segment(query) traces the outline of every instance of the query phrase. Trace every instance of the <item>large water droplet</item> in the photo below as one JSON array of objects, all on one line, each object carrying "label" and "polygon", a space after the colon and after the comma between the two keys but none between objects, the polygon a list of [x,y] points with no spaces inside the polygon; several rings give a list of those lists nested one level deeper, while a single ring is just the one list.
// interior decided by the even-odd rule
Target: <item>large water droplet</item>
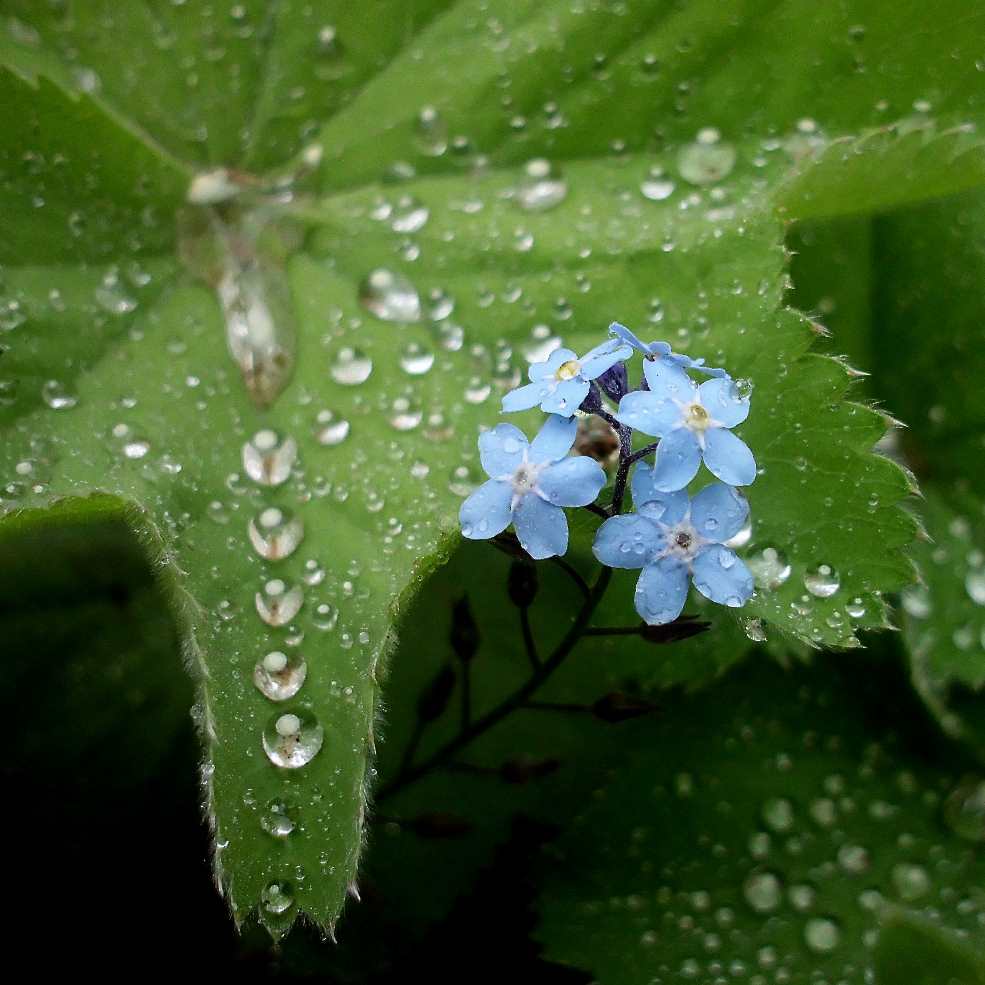
[{"label": "large water droplet", "polygon": [[835,920],[827,917],[813,917],[807,920],[804,929],[804,940],[808,947],[816,953],[827,953],[834,950],[840,942],[841,936],[840,928]]},{"label": "large water droplet", "polygon": [[289,654],[279,651],[271,651],[255,664],[253,676],[254,684],[263,695],[273,701],[285,701],[295,696],[303,685],[307,674],[307,666],[303,657],[294,650]]},{"label": "large water droplet", "polygon": [[373,367],[372,359],[362,349],[347,346],[340,349],[330,367],[330,374],[335,381],[343,385],[352,386],[360,385],[368,379],[371,374]]},{"label": "large water droplet", "polygon": [[417,342],[411,341],[403,349],[400,355],[400,366],[407,373],[414,376],[422,375],[428,372],[434,364],[435,358],[433,351]]},{"label": "large water droplet", "polygon": [[567,195],[567,184],[558,171],[547,159],[538,158],[529,161],[524,167],[524,175],[515,192],[515,199],[519,206],[526,211],[545,211],[554,207],[561,203]]},{"label": "large water droplet", "polygon": [[303,538],[304,530],[302,521],[297,517],[276,507],[267,507],[250,520],[248,530],[250,540],[258,555],[267,560],[275,561],[286,557],[293,553],[300,544]]},{"label": "large water droplet", "polygon": [[276,714],[269,719],[262,736],[264,751],[273,764],[280,767],[293,769],[303,767],[315,757],[322,747],[325,731],[312,714],[301,709],[293,712]]},{"label": "large water droplet", "polygon": [[368,311],[381,320],[396,322],[416,322],[421,320],[422,314],[420,297],[414,285],[404,276],[384,268],[377,268],[370,272],[362,281],[359,288],[359,300]]},{"label": "large water droplet", "polygon": [[415,142],[419,150],[427,156],[438,157],[444,154],[448,147],[447,127],[438,110],[434,107],[429,105],[422,108],[418,114],[415,124]]},{"label": "large water droplet", "polygon": [[804,576],[804,585],[811,594],[820,598],[828,598],[837,592],[840,586],[840,578],[837,572],[832,566],[822,563],[807,571]]},{"label": "large water droplet", "polygon": [[780,587],[787,581],[791,573],[791,566],[787,560],[785,555],[779,548],[768,546],[762,549],[759,554],[748,559],[747,563],[757,584],[765,589],[772,590]]},{"label": "large water droplet", "polygon": [[41,395],[46,406],[54,410],[68,410],[74,408],[78,402],[78,398],[68,390],[64,384],[56,380],[48,380],[42,386]]},{"label": "large water droplet", "polygon": [[282,881],[275,881],[268,884],[261,893],[261,903],[264,910],[273,915],[281,915],[285,913],[293,906],[295,901],[292,888],[289,883]]},{"label": "large water droplet", "polygon": [[758,913],[767,913],[777,909],[782,900],[782,884],[780,878],[774,873],[767,871],[752,872],[743,884],[743,894],[750,907]]},{"label": "large water droplet", "polygon": [[316,414],[314,434],[316,439],[322,446],[335,446],[341,444],[346,438],[351,430],[349,421],[339,417],[331,410],[323,409]]},{"label": "large water droplet", "polygon": [[277,799],[270,801],[261,817],[260,822],[262,829],[272,836],[278,838],[287,838],[295,829],[296,825],[290,814],[290,807],[284,800]]},{"label": "large water droplet", "polygon": [[255,594],[255,603],[258,614],[265,623],[272,626],[281,626],[286,624],[297,615],[303,603],[303,590],[299,585],[289,586],[281,579],[272,579],[264,584],[263,589]]},{"label": "large water droplet", "polygon": [[297,445],[293,438],[287,435],[282,436],[272,429],[264,429],[257,432],[242,448],[242,458],[244,469],[251,479],[261,485],[270,486],[280,485],[288,479],[297,457]]},{"label": "large water droplet", "polygon": [[696,185],[715,184],[730,175],[736,160],[736,152],[733,145],[721,141],[719,132],[713,128],[706,128],[699,132],[695,141],[682,147],[677,158],[678,169],[682,177],[690,183]]}]

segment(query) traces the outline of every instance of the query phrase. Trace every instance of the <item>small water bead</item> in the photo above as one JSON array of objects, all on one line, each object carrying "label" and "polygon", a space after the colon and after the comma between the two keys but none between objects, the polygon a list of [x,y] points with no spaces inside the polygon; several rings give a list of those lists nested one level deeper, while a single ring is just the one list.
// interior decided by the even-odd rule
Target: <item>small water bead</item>
[{"label": "small water bead", "polygon": [[350,422],[338,416],[332,410],[324,409],[316,414],[314,433],[315,437],[319,444],[328,447],[333,447],[342,443],[348,436],[350,432]]},{"label": "small water bead", "polygon": [[312,618],[313,625],[318,629],[324,631],[332,630],[336,626],[338,619],[338,609],[330,603],[326,602],[321,602],[315,606]]},{"label": "small water bead", "polygon": [[793,804],[788,799],[776,797],[768,799],[764,804],[762,810],[762,817],[767,826],[776,833],[784,833],[790,830],[794,824],[794,813]]},{"label": "small water bead", "polygon": [[268,884],[261,893],[261,903],[264,910],[273,915],[281,915],[287,912],[294,904],[293,890],[288,882],[275,881]]},{"label": "small water bead", "polygon": [[862,619],[866,615],[867,609],[864,601],[860,596],[853,599],[850,603],[846,605],[846,612],[851,619]]},{"label": "small water bead", "polygon": [[262,429],[242,446],[242,459],[244,470],[253,481],[263,486],[278,486],[287,481],[297,460],[297,443],[288,435],[283,436],[271,429]]},{"label": "small water bead", "polygon": [[524,167],[521,181],[515,190],[515,201],[524,211],[533,212],[545,211],[554,208],[564,200],[568,191],[568,186],[558,170],[546,159],[539,158],[528,161]]},{"label": "small water bead", "polygon": [[484,476],[471,464],[462,464],[452,469],[448,485],[449,491],[458,496],[465,497],[469,495],[484,481]]},{"label": "small water bead", "polygon": [[907,614],[916,619],[926,619],[932,613],[932,605],[929,593],[924,586],[914,586],[903,591],[901,595],[901,603]]},{"label": "small water bead", "polygon": [[768,546],[762,549],[759,554],[748,559],[747,563],[758,585],[768,590],[773,590],[780,587],[789,579],[791,572],[791,566],[783,552],[779,548]]},{"label": "small water bead", "polygon": [[64,384],[56,380],[47,380],[42,386],[41,394],[43,402],[49,409],[62,411],[74,408],[78,402],[78,398],[68,390]]},{"label": "small water bead", "polygon": [[294,650],[289,654],[279,651],[271,651],[255,664],[253,676],[254,684],[263,695],[273,701],[283,701],[294,697],[303,685],[307,674],[307,665],[303,657]]},{"label": "small water bead", "polygon": [[248,532],[250,541],[258,555],[266,560],[275,561],[288,557],[295,551],[302,541],[304,534],[303,522],[298,517],[277,507],[269,507],[262,510],[249,521]]},{"label": "small water bead", "polygon": [[304,569],[303,579],[306,585],[314,587],[322,583],[325,579],[326,575],[326,571],[316,559],[310,559],[305,562]]},{"label": "small water bead", "polygon": [[791,905],[794,909],[800,912],[805,912],[811,909],[816,901],[817,893],[816,889],[812,886],[806,883],[800,883],[790,887],[788,891],[788,898]]},{"label": "small water bead", "polygon": [[922,866],[912,863],[899,863],[893,867],[891,874],[892,881],[897,892],[902,900],[912,902],[926,895],[932,888],[931,880],[927,872]]},{"label": "small water bead", "polygon": [[959,837],[971,842],[985,842],[985,780],[974,777],[967,777],[949,794],[943,805],[943,816],[946,823]]},{"label": "small water bead", "polygon": [[432,327],[438,345],[445,351],[457,352],[463,348],[465,341],[465,333],[463,327],[453,322],[442,322]]},{"label": "small water bead", "polygon": [[339,384],[347,386],[356,386],[365,382],[372,373],[373,365],[371,357],[361,349],[355,347],[345,346],[339,349],[329,369],[332,379]]},{"label": "small water bead", "polygon": [[123,453],[126,458],[132,460],[138,460],[144,458],[150,450],[150,446],[149,442],[142,438],[130,437],[125,442],[123,446]]},{"label": "small water bead", "polygon": [[780,878],[772,872],[768,871],[752,872],[743,884],[743,895],[750,907],[758,913],[768,913],[778,908],[782,900],[782,884]]},{"label": "small water bead", "polygon": [[763,621],[759,618],[755,617],[749,617],[742,620],[743,629],[748,639],[754,642],[761,643],[767,641],[767,636]]},{"label": "small water bead", "polygon": [[322,747],[324,736],[324,729],[313,715],[303,710],[287,713],[277,713],[269,719],[262,736],[263,748],[269,760],[276,766],[293,769],[305,766],[316,756]]},{"label": "small water bead", "polygon": [[420,321],[422,316],[421,301],[416,288],[407,278],[400,274],[384,268],[378,268],[371,271],[362,281],[359,288],[359,301],[371,314],[384,321],[407,323]]},{"label": "small water bead", "polygon": [[841,939],[841,932],[838,924],[834,919],[826,917],[812,917],[806,921],[804,929],[804,939],[809,949],[816,953],[828,953],[837,948]]},{"label": "small water bead", "polygon": [[977,605],[985,605],[985,570],[979,569],[968,570],[965,580],[965,585],[966,591],[970,599]]},{"label": "small water bead", "polygon": [[434,351],[415,341],[411,341],[402,349],[399,359],[399,363],[402,370],[412,376],[424,375],[432,368],[435,358]]},{"label": "small water bead", "polygon": [[656,167],[650,169],[646,178],[641,182],[640,189],[643,197],[651,201],[662,201],[670,197],[676,188],[675,183],[666,176],[662,168]]},{"label": "small water bead", "polygon": [[870,863],[869,853],[862,846],[854,844],[845,844],[840,847],[837,854],[838,863],[842,870],[853,875],[861,874],[868,870]]},{"label": "small water bead", "polygon": [[273,837],[280,838],[286,838],[295,830],[296,825],[290,814],[290,808],[286,802],[276,798],[268,804],[260,819],[260,823],[263,830]]},{"label": "small water bead", "polygon": [[811,594],[819,598],[827,598],[835,594],[840,587],[840,577],[838,573],[832,566],[822,563],[807,571],[804,576],[804,585]]},{"label": "small water bead", "polygon": [[467,402],[471,404],[479,404],[485,401],[491,393],[492,389],[491,383],[487,380],[479,376],[472,376],[468,381],[464,393],[464,397]]},{"label": "small water bead", "polygon": [[435,107],[429,105],[422,108],[417,116],[414,129],[416,146],[423,154],[433,157],[440,157],[445,153],[448,147],[447,125],[439,112]]},{"label": "small water bead", "polygon": [[402,432],[412,430],[419,425],[423,417],[423,409],[418,401],[412,397],[404,395],[397,397],[392,401],[388,418],[390,425],[397,430]]},{"label": "small water bead", "polygon": [[303,591],[300,586],[288,586],[282,579],[273,579],[266,582],[262,590],[256,593],[255,602],[258,615],[269,626],[283,626],[292,620],[298,613],[303,603]]},{"label": "small water bead", "polygon": [[736,152],[733,145],[721,141],[719,132],[713,128],[705,128],[699,132],[695,141],[682,147],[678,154],[677,163],[680,174],[688,182],[695,185],[715,184],[727,177],[732,171],[736,161]]}]

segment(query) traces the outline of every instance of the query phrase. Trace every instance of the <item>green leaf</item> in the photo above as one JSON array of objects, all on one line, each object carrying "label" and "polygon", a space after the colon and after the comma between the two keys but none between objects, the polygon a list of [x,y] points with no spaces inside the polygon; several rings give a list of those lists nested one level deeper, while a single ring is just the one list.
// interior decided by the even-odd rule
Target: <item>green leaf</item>
[{"label": "green leaf", "polygon": [[979,985],[985,981],[985,961],[980,950],[971,946],[967,940],[932,923],[902,912],[894,912],[884,921],[876,949],[875,962],[877,985],[933,985],[944,982],[954,985]]},{"label": "green leaf", "polygon": [[760,661],[747,664],[716,687],[685,699],[656,719],[640,724],[613,763],[613,779],[594,793],[543,867],[540,937],[548,958],[582,967],[603,984],[713,978],[737,968],[800,984],[818,976],[861,983],[872,964],[881,918],[900,906],[964,932],[975,947],[982,947],[981,900],[970,889],[982,880],[981,832],[961,826],[958,777],[961,761],[951,748],[936,748],[932,733],[895,734],[888,722],[905,709],[914,725],[920,717],[897,675],[877,664],[871,685],[861,684],[855,659],[840,672],[830,664],[788,673]]},{"label": "green leaf", "polygon": [[[191,665],[198,672],[218,873],[238,918],[255,906],[276,929],[303,912],[331,926],[357,867],[378,679],[400,605],[448,551],[461,491],[476,480],[475,433],[496,419],[496,398],[552,335],[578,348],[594,344],[612,317],[642,326],[753,381],[755,413],[743,430],[765,470],[751,489],[754,552],[769,547],[777,587],[744,612],[804,641],[850,646],[854,628],[883,624],[881,593],[902,586],[911,573],[902,551],[914,528],[897,504],[910,490],[904,473],[869,450],[885,429],[881,414],[844,400],[849,377],[837,362],[810,355],[809,325],[781,307],[785,264],[770,196],[800,148],[794,124],[809,112],[830,137],[878,123],[877,101],[893,86],[893,117],[930,98],[943,126],[974,119],[980,104],[974,32],[907,4],[905,40],[871,2],[819,14],[805,3],[746,4],[747,20],[726,20],[711,2],[680,11],[638,2],[616,10],[522,3],[400,6],[327,6],[321,28],[291,4],[121,6],[14,4],[1,50],[18,139],[41,150],[26,183],[18,142],[1,163],[17,231],[5,275],[0,395],[6,430],[1,454],[5,511],[100,491],[120,498],[161,566]],[[280,714],[250,683],[256,659],[292,641],[308,660],[308,680],[290,712],[311,710],[325,728],[322,748],[306,768],[282,772],[266,759],[260,735]],[[279,491],[243,479],[242,444],[266,428],[297,440],[299,465]],[[298,554],[266,565],[246,539],[247,520],[269,505],[298,511],[307,529]],[[256,593],[268,579],[312,580],[295,628],[269,628],[254,615]],[[215,287],[221,286],[229,319],[275,312],[275,337],[230,360]],[[178,217],[188,173],[215,165],[233,169],[205,177],[237,200]],[[325,158],[317,182],[330,196],[310,200],[301,177],[287,195],[288,162],[314,136],[316,123]],[[296,812],[294,833],[278,841],[260,823],[273,800]],[[407,277],[410,289],[397,323],[381,283],[389,273]],[[545,153],[562,168],[546,182],[518,164]],[[684,142],[711,125],[723,132],[718,148]],[[52,202],[27,215],[22,196],[41,189]],[[82,236],[71,235],[74,210],[85,218]],[[265,169],[264,176],[237,173],[236,164]],[[303,54],[330,39],[323,58]],[[693,673],[702,681],[718,658]]]}]

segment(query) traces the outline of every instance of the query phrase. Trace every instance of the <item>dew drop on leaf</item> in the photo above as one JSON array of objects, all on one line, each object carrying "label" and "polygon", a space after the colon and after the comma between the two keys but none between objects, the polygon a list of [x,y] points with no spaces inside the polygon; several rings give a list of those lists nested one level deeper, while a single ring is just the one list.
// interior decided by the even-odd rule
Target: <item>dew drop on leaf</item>
[{"label": "dew drop on leaf", "polygon": [[736,159],[736,152],[733,145],[721,141],[719,132],[713,128],[705,128],[699,132],[695,141],[682,147],[677,158],[678,169],[682,177],[691,184],[698,185],[715,184],[729,175],[734,167]]},{"label": "dew drop on leaf", "polygon": [[556,167],[549,160],[538,158],[527,162],[523,169],[523,176],[515,191],[515,201],[524,211],[533,212],[547,211],[559,205],[566,197],[568,190],[567,184]]},{"label": "dew drop on leaf", "polygon": [[275,799],[269,802],[260,819],[261,828],[273,837],[280,838],[286,838],[295,830],[296,824],[290,814],[289,806],[284,800]]},{"label": "dew drop on leaf", "polygon": [[330,367],[330,373],[335,382],[348,386],[356,386],[365,382],[372,373],[373,365],[371,358],[361,349],[346,346],[340,349]]},{"label": "dew drop on leaf", "polygon": [[244,470],[253,481],[263,486],[277,486],[283,484],[289,477],[297,457],[297,445],[293,438],[286,435],[282,436],[272,429],[262,429],[242,446],[242,459]]},{"label": "dew drop on leaf", "polygon": [[281,881],[275,881],[268,884],[261,893],[261,903],[264,910],[273,915],[281,915],[287,912],[295,903],[293,891],[289,883]]},{"label": "dew drop on leaf", "polygon": [[273,701],[283,701],[294,697],[302,687],[307,675],[307,665],[303,657],[294,650],[289,654],[280,651],[270,651],[254,667],[253,680],[257,688],[264,696]]},{"label": "dew drop on leaf", "polygon": [[804,585],[811,594],[819,598],[827,598],[835,594],[840,586],[840,577],[837,571],[830,565],[822,563],[807,571],[804,576]]},{"label": "dew drop on leaf", "polygon": [[291,513],[276,507],[266,507],[250,520],[248,530],[250,541],[258,555],[266,560],[276,561],[287,557],[295,551],[303,539],[304,530],[302,520]]},{"label": "dew drop on leaf", "polygon": [[269,719],[263,733],[262,740],[264,750],[267,756],[274,765],[285,768],[293,769],[305,766],[316,756],[322,747],[324,736],[324,729],[311,712],[300,709],[293,712],[277,713]]},{"label": "dew drop on leaf", "polygon": [[261,590],[256,593],[255,602],[258,615],[269,626],[283,626],[292,620],[299,611],[303,603],[303,590],[299,585],[290,586],[281,579],[273,579],[266,582]]},{"label": "dew drop on leaf", "polygon": [[384,268],[378,268],[371,271],[361,282],[359,288],[359,300],[363,307],[377,318],[385,321],[405,323],[418,322],[422,317],[421,301],[417,289],[405,276]]}]

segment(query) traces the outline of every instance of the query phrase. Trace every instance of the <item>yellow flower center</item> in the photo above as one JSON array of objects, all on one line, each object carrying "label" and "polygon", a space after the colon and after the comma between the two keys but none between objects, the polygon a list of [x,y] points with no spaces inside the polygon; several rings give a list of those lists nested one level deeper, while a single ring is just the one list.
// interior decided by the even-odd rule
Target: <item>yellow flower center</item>
[{"label": "yellow flower center", "polygon": [[705,408],[700,403],[693,403],[685,409],[685,417],[687,425],[694,430],[704,430],[709,426],[710,420],[710,416]]},{"label": "yellow flower center", "polygon": [[581,370],[581,364],[576,360],[570,360],[563,363],[556,371],[555,376],[560,381],[564,381],[569,380],[577,376]]}]

